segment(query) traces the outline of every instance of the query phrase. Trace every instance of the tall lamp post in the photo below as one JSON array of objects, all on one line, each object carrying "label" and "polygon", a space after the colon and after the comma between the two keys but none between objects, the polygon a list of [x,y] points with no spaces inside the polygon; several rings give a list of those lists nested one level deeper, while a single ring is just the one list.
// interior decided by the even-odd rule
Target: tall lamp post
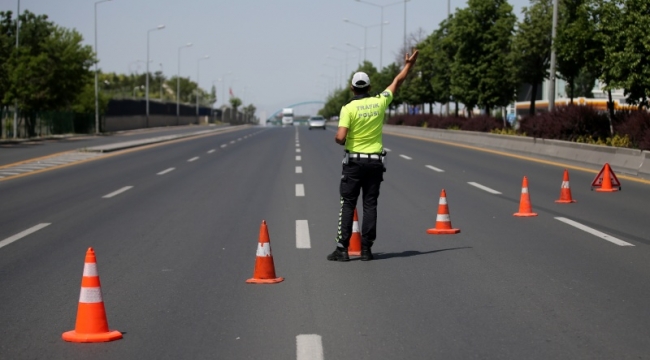
[{"label": "tall lamp post", "polygon": [[180,116],[180,59],[181,49],[191,47],[193,44],[190,42],[178,48],[178,56],[177,81],[176,102],[177,107],[176,111],[177,117],[177,124],[178,124]]},{"label": "tall lamp post", "polygon": [[[345,53],[345,67],[344,78],[348,76],[348,58],[349,58],[348,54],[355,51],[356,50],[352,50],[348,51],[333,46],[331,47],[334,51],[335,50]],[[354,55],[353,56],[354,58]]]},{"label": "tall lamp post", "polygon": [[97,5],[101,3],[110,1],[112,0],[101,0],[95,2],[94,7],[94,49],[96,58],[95,61],[95,81],[94,85],[95,89],[95,125],[96,129],[95,133],[99,134],[99,118],[98,89],[98,60],[99,62],[97,43]]},{"label": "tall lamp post", "polygon": [[147,48],[146,71],[146,91],[145,89],[146,95],[146,126],[148,129],[149,125],[149,61],[150,63],[149,56],[149,34],[153,31],[161,30],[165,28],[165,25],[160,25],[155,28],[151,29],[147,31]]},{"label": "tall lamp post", "polygon": [[[19,46],[20,21],[19,17],[20,15],[20,0],[17,1],[16,30],[16,50],[18,50]],[[13,138],[16,139],[17,137],[17,132],[18,110],[18,100],[16,97],[14,104],[14,110],[13,133]]]},{"label": "tall lamp post", "polygon": [[[352,21],[346,18],[343,21],[351,24],[357,26],[364,28],[364,47],[363,45],[364,51],[364,61],[366,60],[367,38],[367,32],[368,28],[380,26],[381,26],[383,30],[383,25],[386,25],[390,23],[388,21],[384,22],[382,21],[381,23],[372,25],[363,25]],[[381,61],[381,56],[380,58],[380,63]]]},{"label": "tall lamp post", "polygon": [[384,8],[387,7],[403,3],[405,4],[405,28],[404,41],[406,44],[406,2],[411,0],[405,0],[384,5],[376,4],[368,1],[362,0],[356,0],[354,1],[381,8],[381,24],[382,24],[380,32],[380,61],[379,70],[383,69],[383,25],[385,25],[383,16],[384,12]]},{"label": "tall lamp post", "polygon": [[198,118],[199,114],[199,95],[200,91],[199,82],[199,77],[200,71],[199,73],[200,65],[200,61],[209,59],[209,55],[205,55],[197,60],[197,80],[196,99],[196,115]]},{"label": "tall lamp post", "polygon": [[556,35],[558,19],[558,0],[553,1],[552,31],[552,35],[550,67],[550,73],[548,95],[548,110],[549,112],[553,111],[555,106],[556,76],[556,54],[555,47]]}]

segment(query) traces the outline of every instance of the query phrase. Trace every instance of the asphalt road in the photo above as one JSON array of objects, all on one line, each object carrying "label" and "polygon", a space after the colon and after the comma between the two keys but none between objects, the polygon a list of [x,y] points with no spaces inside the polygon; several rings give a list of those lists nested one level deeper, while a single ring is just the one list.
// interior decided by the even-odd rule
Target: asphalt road
[{"label": "asphalt road", "polygon": [[[378,235],[375,261],[327,262],[324,257],[334,249],[342,148],[333,142],[334,131],[258,127],[165,144],[0,182],[0,358],[7,359],[602,359],[642,359],[650,357],[650,287],[650,230],[647,201],[650,197],[650,184],[624,179],[622,192],[597,194],[588,187],[596,174],[571,170],[571,188],[576,204],[558,204],[563,167],[397,136],[384,136],[385,147],[391,150],[379,201]],[[100,344],[64,343],[60,334],[74,328],[85,251],[89,246],[95,249],[109,326],[124,333],[124,339]],[[251,285],[244,282],[253,275],[260,221],[268,222],[276,273],[286,279],[275,285]],[[462,232],[455,235],[428,235],[425,230],[434,226],[441,189],[446,190],[452,224]],[[528,176],[531,201],[537,217],[517,218],[523,176]],[[6,240],[41,223],[41,228],[8,244]],[[306,219],[309,238],[295,224]],[[567,219],[582,225],[580,229],[556,218]],[[609,235],[600,237],[584,230],[591,229]],[[301,183],[304,196],[296,189]]]}]

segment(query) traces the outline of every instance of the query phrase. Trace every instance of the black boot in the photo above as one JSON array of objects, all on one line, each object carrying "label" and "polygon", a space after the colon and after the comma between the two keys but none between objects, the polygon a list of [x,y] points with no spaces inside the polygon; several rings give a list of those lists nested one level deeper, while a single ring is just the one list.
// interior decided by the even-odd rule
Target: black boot
[{"label": "black boot", "polygon": [[360,257],[361,261],[369,261],[374,259],[374,257],[371,251],[370,247],[368,247],[362,246],[361,254]]},{"label": "black boot", "polygon": [[347,248],[343,248],[337,247],[336,250],[327,256],[327,260],[332,261],[336,261],[345,262],[350,260]]}]

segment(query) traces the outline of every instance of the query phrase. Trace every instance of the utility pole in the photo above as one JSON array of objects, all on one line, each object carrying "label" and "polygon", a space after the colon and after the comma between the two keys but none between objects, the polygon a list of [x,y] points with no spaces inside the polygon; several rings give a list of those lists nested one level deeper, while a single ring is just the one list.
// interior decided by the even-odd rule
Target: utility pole
[{"label": "utility pole", "polygon": [[554,110],[555,100],[556,74],[556,58],[555,43],[557,27],[558,15],[558,0],[554,0],[553,5],[553,14],[551,54],[549,86],[548,93],[548,111],[550,112]]},{"label": "utility pole", "polygon": [[[16,139],[17,137],[17,133],[18,111],[18,100],[16,97],[14,104],[14,110],[13,133],[13,138]],[[20,0],[18,0],[18,6],[16,20],[16,51],[18,51],[19,45],[19,41],[20,19],[19,20],[20,13]]]}]

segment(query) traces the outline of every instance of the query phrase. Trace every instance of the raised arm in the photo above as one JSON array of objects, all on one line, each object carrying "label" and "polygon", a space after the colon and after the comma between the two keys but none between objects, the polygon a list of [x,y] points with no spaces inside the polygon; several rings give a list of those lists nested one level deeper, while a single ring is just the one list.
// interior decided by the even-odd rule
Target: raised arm
[{"label": "raised arm", "polygon": [[396,94],[397,91],[406,78],[412,67],[415,63],[419,53],[418,49],[414,49],[412,54],[405,53],[405,63],[404,67],[396,77],[394,78],[393,82],[389,85],[387,89],[391,91],[393,95]]}]

